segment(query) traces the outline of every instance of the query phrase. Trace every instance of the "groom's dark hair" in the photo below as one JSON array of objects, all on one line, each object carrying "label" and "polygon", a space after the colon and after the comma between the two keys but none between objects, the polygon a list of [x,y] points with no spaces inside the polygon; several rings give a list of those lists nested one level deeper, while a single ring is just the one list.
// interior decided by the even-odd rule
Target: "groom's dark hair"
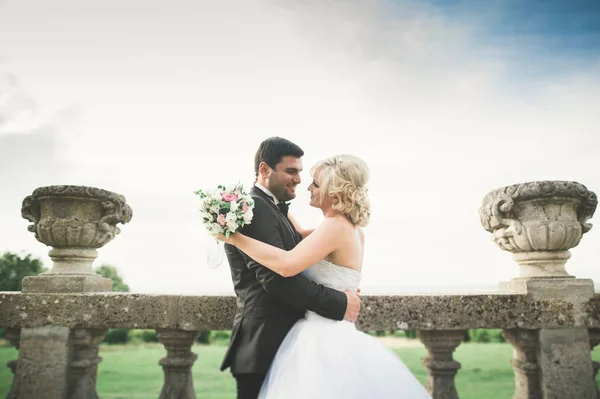
[{"label": "groom's dark hair", "polygon": [[273,169],[275,169],[277,164],[280,162],[282,157],[290,155],[300,158],[304,155],[304,151],[296,144],[286,139],[279,137],[272,137],[262,141],[255,155],[254,165],[255,173],[258,177],[260,163],[264,162]]}]

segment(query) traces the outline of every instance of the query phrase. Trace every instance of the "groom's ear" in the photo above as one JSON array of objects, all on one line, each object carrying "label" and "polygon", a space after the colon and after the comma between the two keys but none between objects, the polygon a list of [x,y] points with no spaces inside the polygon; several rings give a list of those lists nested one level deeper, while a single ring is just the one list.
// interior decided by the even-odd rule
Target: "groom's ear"
[{"label": "groom's ear", "polygon": [[259,164],[259,175],[264,178],[268,178],[271,170],[270,166],[265,162],[264,161]]}]

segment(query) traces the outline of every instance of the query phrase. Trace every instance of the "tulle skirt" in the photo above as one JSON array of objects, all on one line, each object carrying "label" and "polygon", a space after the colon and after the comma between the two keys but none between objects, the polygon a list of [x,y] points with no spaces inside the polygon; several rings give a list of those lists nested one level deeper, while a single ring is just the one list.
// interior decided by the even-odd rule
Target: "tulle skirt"
[{"label": "tulle skirt", "polygon": [[259,395],[259,399],[315,399],[319,398],[336,399],[396,398],[411,399],[432,399],[420,383],[396,355],[375,338],[356,330],[354,323],[326,319],[312,312],[308,312],[306,318],[298,321],[289,332],[282,343],[270,368]]}]

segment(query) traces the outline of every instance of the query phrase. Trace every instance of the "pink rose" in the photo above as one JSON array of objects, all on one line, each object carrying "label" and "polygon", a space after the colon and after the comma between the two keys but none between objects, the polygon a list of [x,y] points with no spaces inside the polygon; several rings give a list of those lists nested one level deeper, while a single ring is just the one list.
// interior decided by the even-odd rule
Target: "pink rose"
[{"label": "pink rose", "polygon": [[226,218],[224,214],[219,214],[218,219],[217,217],[217,222],[220,226],[224,226],[226,223]]},{"label": "pink rose", "polygon": [[235,202],[238,200],[238,196],[235,194],[226,193],[222,193],[222,197],[223,201],[228,202]]},{"label": "pink rose", "polygon": [[246,202],[243,202],[242,205],[242,209],[243,213],[247,213],[246,212],[249,208]]}]

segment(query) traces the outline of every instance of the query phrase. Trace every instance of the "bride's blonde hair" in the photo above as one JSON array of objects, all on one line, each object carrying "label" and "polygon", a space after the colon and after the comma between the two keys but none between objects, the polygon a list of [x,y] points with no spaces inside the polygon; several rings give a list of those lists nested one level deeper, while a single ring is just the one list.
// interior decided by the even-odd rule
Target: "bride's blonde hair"
[{"label": "bride's blonde hair", "polygon": [[369,179],[370,172],[368,167],[364,161],[357,157],[352,155],[343,154],[331,157],[318,162],[311,168],[311,175],[318,174],[321,201],[329,195],[333,203],[332,207],[341,214],[349,218],[353,224],[363,227],[368,224],[370,217],[370,205],[367,193],[366,185]]}]

